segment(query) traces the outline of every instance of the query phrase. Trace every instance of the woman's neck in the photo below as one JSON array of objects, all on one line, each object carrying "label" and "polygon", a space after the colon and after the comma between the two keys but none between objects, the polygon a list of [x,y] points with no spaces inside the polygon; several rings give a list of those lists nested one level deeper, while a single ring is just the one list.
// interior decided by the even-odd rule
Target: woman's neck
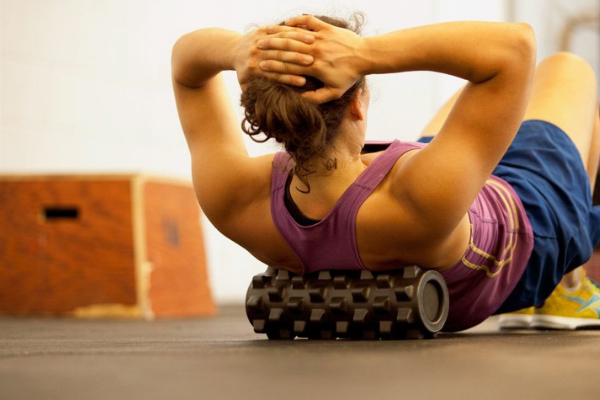
[{"label": "woman's neck", "polygon": [[297,176],[293,176],[290,188],[290,193],[294,202],[303,214],[310,218],[321,219],[326,215],[337,202],[342,195],[355,181],[366,168],[360,156],[360,151],[347,152],[339,151],[333,152],[326,157],[312,160],[307,165],[308,173],[303,181]]}]

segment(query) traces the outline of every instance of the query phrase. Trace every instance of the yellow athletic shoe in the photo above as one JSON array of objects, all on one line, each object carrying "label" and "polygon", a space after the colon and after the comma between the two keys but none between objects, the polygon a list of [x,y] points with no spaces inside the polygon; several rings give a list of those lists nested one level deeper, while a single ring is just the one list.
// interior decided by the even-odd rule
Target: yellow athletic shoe
[{"label": "yellow athletic shoe", "polygon": [[533,320],[534,314],[534,307],[530,307],[510,313],[500,314],[498,321],[498,325],[500,329],[525,329],[530,328]]},{"label": "yellow athletic shoe", "polygon": [[584,274],[582,284],[580,288],[571,292],[559,285],[541,307],[536,308],[531,325],[533,328],[550,329],[560,329],[571,330],[581,328],[596,328],[600,329],[600,286],[588,278]]}]

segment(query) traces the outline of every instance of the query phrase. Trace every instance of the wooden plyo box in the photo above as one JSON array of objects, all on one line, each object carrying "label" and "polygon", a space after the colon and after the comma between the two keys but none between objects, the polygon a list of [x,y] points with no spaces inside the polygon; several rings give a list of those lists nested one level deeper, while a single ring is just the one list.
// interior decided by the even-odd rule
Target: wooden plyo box
[{"label": "wooden plyo box", "polygon": [[208,282],[199,208],[192,186],[188,182],[141,175],[63,175],[59,176],[0,176],[0,314],[21,315],[56,315],[90,317],[125,317],[151,319],[157,317],[209,316],[216,313]]}]

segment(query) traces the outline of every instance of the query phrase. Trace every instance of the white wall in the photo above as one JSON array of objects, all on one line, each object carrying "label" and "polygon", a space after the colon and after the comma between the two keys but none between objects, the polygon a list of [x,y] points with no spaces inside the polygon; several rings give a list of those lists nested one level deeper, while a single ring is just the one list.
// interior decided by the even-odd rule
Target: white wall
[{"label": "white wall", "polygon": [[[189,178],[189,157],[177,117],[170,84],[170,53],[172,45],[181,34],[200,27],[219,26],[241,31],[250,23],[272,23],[301,12],[348,14],[354,10],[364,11],[368,17],[365,34],[373,34],[416,25],[456,19],[506,20],[508,7],[506,0],[482,1],[469,0],[453,1],[436,0],[412,1],[356,0],[350,1],[296,0],[239,0],[0,0],[0,173],[97,172],[145,172]],[[413,73],[394,77],[373,77],[370,82],[374,95],[368,136],[372,139],[414,139],[436,109],[461,83],[457,79],[426,73]],[[244,251],[226,239],[204,221],[211,279],[217,301],[243,300],[250,277],[265,268]],[[237,107],[239,92],[234,75],[230,73],[228,80],[233,106]],[[272,146],[260,146],[247,140],[251,153],[258,154],[274,150]]]}]

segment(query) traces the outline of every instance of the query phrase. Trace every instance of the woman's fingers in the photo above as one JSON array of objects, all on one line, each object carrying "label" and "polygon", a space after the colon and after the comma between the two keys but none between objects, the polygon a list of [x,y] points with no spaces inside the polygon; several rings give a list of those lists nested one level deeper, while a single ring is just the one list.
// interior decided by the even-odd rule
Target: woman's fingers
[{"label": "woman's fingers", "polygon": [[[283,26],[279,27],[263,27],[249,32],[240,39],[239,50],[235,65],[239,83],[243,91],[251,78],[262,77],[274,80],[278,82],[294,86],[303,86],[306,82],[306,78],[302,76],[304,71],[297,67],[311,65],[314,61],[314,57],[308,53],[310,45],[315,41],[314,35],[307,31],[297,28]],[[268,61],[264,68],[259,65],[263,61]]]},{"label": "woman's fingers", "polygon": [[267,50],[262,53],[260,58],[263,60],[270,60],[283,62],[290,63],[302,66],[303,65],[305,66],[313,64],[314,59],[312,56],[304,54],[291,51],[275,50]]},{"label": "woman's fingers", "polygon": [[293,27],[276,25],[274,26],[269,26],[265,27],[266,34],[272,37],[286,38],[291,39],[309,44],[312,44],[315,40],[315,36],[309,32],[304,29]]},{"label": "woman's fingers", "polygon": [[302,97],[313,103],[317,104],[321,104],[340,98],[344,93],[344,91],[339,90],[326,87],[313,91],[309,91],[302,93]]},{"label": "woman's fingers", "polygon": [[[307,80],[303,76],[312,76],[324,82],[326,86],[316,91],[307,92],[302,95],[309,101],[319,104],[341,97],[346,86],[343,75],[341,82],[338,70],[330,60],[331,56],[320,52],[324,38],[329,36],[326,30],[330,25],[310,15],[306,15],[289,19],[284,26],[268,26],[263,29],[256,43],[258,66],[260,70],[259,75],[279,82],[297,86],[303,86]],[[331,52],[337,54],[335,46]]]},{"label": "woman's fingers", "polygon": [[291,27],[301,27],[307,29],[311,31],[315,31],[317,32],[329,26],[328,24],[311,15],[301,15],[303,16],[298,16],[290,19],[285,22],[286,26]]},{"label": "woman's fingers", "polygon": [[[290,26],[268,26],[263,30],[266,34],[257,41],[256,45],[259,51],[260,67],[263,71],[276,73],[283,75],[275,77],[278,82],[289,81],[289,76],[306,74],[306,70],[297,67],[312,65],[314,58],[311,54],[311,46],[315,40],[315,36],[302,29],[291,27]],[[292,79],[292,81],[299,83],[300,79]]]},{"label": "woman's fingers", "polygon": [[310,72],[315,72],[310,69],[306,67],[291,63],[272,59],[268,59],[260,62],[259,65],[260,69],[265,72],[270,72],[283,74],[300,75],[310,75]]},{"label": "woman's fingers", "polygon": [[283,74],[275,73],[271,73],[264,76],[268,78],[284,84],[300,87],[304,86],[306,82],[306,78],[297,75]]},{"label": "woman's fingers", "polygon": [[280,37],[273,36],[269,36],[261,39],[257,42],[257,47],[262,50],[279,50],[292,51],[300,53],[308,54],[310,51],[310,45],[303,42],[292,39]]}]

